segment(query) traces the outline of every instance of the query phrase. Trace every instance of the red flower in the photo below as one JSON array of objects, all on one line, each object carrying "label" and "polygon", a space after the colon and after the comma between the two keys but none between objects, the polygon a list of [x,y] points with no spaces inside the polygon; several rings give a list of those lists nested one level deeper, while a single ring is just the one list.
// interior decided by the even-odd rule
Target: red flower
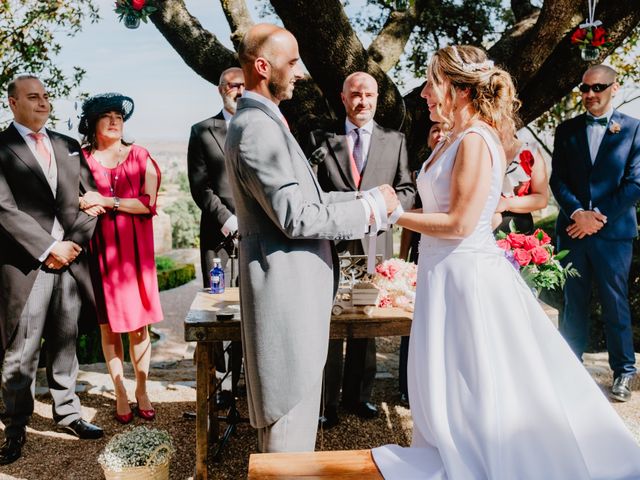
[{"label": "red flower", "polygon": [[551,239],[544,230],[543,230],[539,228],[534,231],[533,235],[537,237],[540,241],[540,245],[547,245],[551,243]]},{"label": "red flower", "polygon": [[526,181],[528,182],[521,182],[519,186],[517,188],[515,192],[518,197],[521,197],[526,195],[529,193],[531,181]]},{"label": "red flower", "polygon": [[545,263],[550,259],[550,255],[547,249],[539,245],[530,251],[531,259],[536,265],[540,265]]},{"label": "red flower", "polygon": [[535,248],[540,246],[540,242],[536,236],[532,235],[528,235],[525,239],[523,244],[523,248],[528,251],[530,251],[534,249]]},{"label": "red flower", "polygon": [[379,300],[378,307],[383,308],[388,308],[393,306],[393,303],[390,297],[388,296],[384,296]]},{"label": "red flower", "polygon": [[591,45],[597,47],[604,45],[606,42],[606,32],[604,28],[602,27],[596,27],[593,31],[593,37],[591,41]]},{"label": "red flower", "polygon": [[133,9],[139,11],[145,6],[146,0],[131,0],[131,4]]},{"label": "red flower", "polygon": [[502,250],[509,251],[511,248],[511,246],[509,242],[506,238],[502,238],[504,239],[497,240],[496,243],[498,247],[504,249]]},{"label": "red flower", "polygon": [[522,248],[516,248],[514,251],[514,258],[518,263],[521,267],[523,267],[527,265],[531,262],[532,257],[530,252]]},{"label": "red flower", "polygon": [[532,167],[535,161],[533,155],[531,151],[525,149],[519,154],[520,163],[522,167],[526,174],[530,177],[532,172]]},{"label": "red flower", "polygon": [[520,248],[523,247],[525,237],[527,237],[523,234],[517,233],[511,233],[507,234],[507,239],[512,247],[516,248]]},{"label": "red flower", "polygon": [[571,39],[571,43],[573,44],[577,44],[581,43],[586,39],[587,31],[586,29],[582,28],[578,28],[572,35]]}]

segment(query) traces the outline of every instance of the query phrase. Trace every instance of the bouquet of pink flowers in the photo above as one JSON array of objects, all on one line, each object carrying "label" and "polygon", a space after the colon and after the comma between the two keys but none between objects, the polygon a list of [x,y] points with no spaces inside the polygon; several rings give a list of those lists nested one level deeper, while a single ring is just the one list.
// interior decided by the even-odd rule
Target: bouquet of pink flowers
[{"label": "bouquet of pink flowers", "polygon": [[564,268],[560,262],[570,251],[564,250],[554,254],[554,248],[548,235],[542,229],[538,229],[530,236],[513,231],[508,234],[501,232],[497,234],[497,245],[505,251],[505,255],[511,263],[521,274],[526,283],[539,294],[542,289],[552,290],[564,286],[567,276],[577,276],[579,272],[568,263]]},{"label": "bouquet of pink flowers", "polygon": [[373,278],[373,282],[379,289],[378,306],[382,308],[389,307],[397,307],[412,311],[415,300],[415,292],[417,276],[417,266],[413,263],[408,262],[395,258],[383,262],[376,267],[376,272]]}]

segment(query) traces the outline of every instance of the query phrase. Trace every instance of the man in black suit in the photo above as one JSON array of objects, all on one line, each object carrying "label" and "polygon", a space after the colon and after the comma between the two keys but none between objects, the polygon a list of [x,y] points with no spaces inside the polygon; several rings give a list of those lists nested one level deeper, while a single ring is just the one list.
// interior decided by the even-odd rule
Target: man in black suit
[{"label": "man in black suit", "polygon": [[223,110],[215,116],[202,121],[192,126],[188,149],[188,175],[192,197],[202,212],[200,227],[200,248],[203,279],[203,286],[208,289],[210,285],[209,273],[213,265],[213,257],[220,257],[227,276],[227,283],[235,283],[235,279],[230,279],[227,267],[229,254],[226,250],[214,251],[226,238],[237,231],[237,221],[234,204],[225,166],[224,146],[228,124],[235,112],[237,100],[244,92],[244,77],[241,69],[234,67],[226,70],[221,74],[218,89],[223,101]]},{"label": "man in black suit", "polygon": [[[223,101],[223,109],[215,116],[202,121],[192,126],[188,149],[188,176],[192,197],[201,210],[200,233],[200,253],[204,288],[210,288],[210,271],[213,267],[213,259],[217,257],[221,259],[221,265],[225,272],[227,285],[235,285],[237,281],[237,268],[231,276],[229,259],[233,245],[231,237],[238,229],[234,203],[225,165],[224,147],[228,125],[236,110],[237,101],[244,91],[244,78],[242,69],[233,67],[221,72],[218,89]],[[226,372],[222,343],[218,341],[214,346],[214,354],[217,371]],[[235,355],[235,371],[239,369],[240,355]],[[226,402],[226,394],[221,394],[218,402]],[[226,239],[225,248],[215,251]],[[233,350],[239,354],[240,350],[239,344]],[[227,403],[220,403],[222,408]]]},{"label": "man in black suit", "polygon": [[41,340],[47,339],[47,379],[53,402],[53,418],[63,428],[81,438],[100,438],[103,430],[81,419],[80,401],[75,392],[78,365],[76,346],[80,310],[83,299],[91,306],[95,305],[84,247],[89,243],[95,224],[95,217],[79,210],[79,196],[88,190],[95,190],[92,177],[77,141],[44,128],[50,112],[50,103],[43,85],[36,76],[22,75],[11,81],[8,87],[8,102],[14,116],[14,122],[0,134],[0,335],[4,352],[2,367],[2,394],[5,407],[5,441],[0,448],[0,465],[12,463],[20,457],[27,424],[34,408],[32,387],[38,364]]},{"label": "man in black suit", "polygon": [[[346,112],[346,119],[332,132],[316,130],[312,132],[309,153],[317,164],[317,173],[320,184],[325,191],[353,191],[366,190],[382,184],[392,184],[403,208],[408,209],[413,205],[415,191],[409,171],[405,138],[402,133],[378,125],[373,119],[377,105],[378,89],[376,79],[364,72],[355,72],[345,79],[341,96]],[[325,372],[324,413],[321,422],[325,429],[338,424],[337,407],[341,384],[342,388],[342,403],[346,409],[364,418],[375,418],[378,413],[376,406],[370,402],[376,371],[376,356],[375,339],[348,339],[343,375],[343,340],[331,340]],[[376,253],[386,258],[393,256],[393,244],[392,231],[379,234],[376,244]],[[366,240],[338,242],[336,246],[339,253],[364,254],[367,250]]]}]

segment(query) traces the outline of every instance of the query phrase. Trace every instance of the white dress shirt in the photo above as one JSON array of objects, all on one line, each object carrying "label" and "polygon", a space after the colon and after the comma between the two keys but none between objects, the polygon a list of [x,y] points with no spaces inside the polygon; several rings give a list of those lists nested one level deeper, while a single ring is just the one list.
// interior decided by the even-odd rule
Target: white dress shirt
[{"label": "white dress shirt", "polygon": [[[38,162],[48,182],[54,197],[56,196],[57,182],[57,164],[52,144],[44,127],[37,132],[32,132],[32,130],[25,126],[20,124],[14,120],[12,123],[22,137]],[[40,133],[44,134],[43,141],[51,156],[51,163],[50,168],[47,160],[41,157],[36,150],[36,141],[28,134],[32,133]],[[64,231],[61,224],[58,219],[54,216],[54,223],[50,235],[57,241],[61,241],[64,237]],[[54,241],[49,247],[38,259],[41,263],[46,259],[56,242]]]},{"label": "white dress shirt", "polygon": [[607,118],[607,125],[601,125],[596,123],[592,124],[587,124],[586,128],[586,132],[588,140],[591,159],[591,162],[594,163],[601,143],[603,139],[614,109],[610,109],[603,117],[594,117],[588,113],[587,117],[598,118]]}]

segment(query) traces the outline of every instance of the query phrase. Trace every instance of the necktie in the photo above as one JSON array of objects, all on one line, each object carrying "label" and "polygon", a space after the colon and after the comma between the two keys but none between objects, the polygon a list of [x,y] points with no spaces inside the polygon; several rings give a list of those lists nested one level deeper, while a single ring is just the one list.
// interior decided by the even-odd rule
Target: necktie
[{"label": "necktie", "polygon": [[608,123],[608,119],[607,117],[595,118],[591,116],[586,116],[586,121],[587,125],[600,125],[606,127]]},{"label": "necktie", "polygon": [[290,131],[290,128],[288,123],[286,119],[282,114],[281,117],[280,117],[282,121],[288,130]]},{"label": "necktie", "polygon": [[46,161],[47,167],[47,174],[51,167],[51,155],[49,150],[44,141],[45,133],[29,133],[28,136],[35,140],[36,144],[36,151],[41,158]]},{"label": "necktie", "polygon": [[353,146],[353,155],[356,166],[359,172],[361,173],[363,168],[362,144],[359,127],[352,130],[355,136]]}]

